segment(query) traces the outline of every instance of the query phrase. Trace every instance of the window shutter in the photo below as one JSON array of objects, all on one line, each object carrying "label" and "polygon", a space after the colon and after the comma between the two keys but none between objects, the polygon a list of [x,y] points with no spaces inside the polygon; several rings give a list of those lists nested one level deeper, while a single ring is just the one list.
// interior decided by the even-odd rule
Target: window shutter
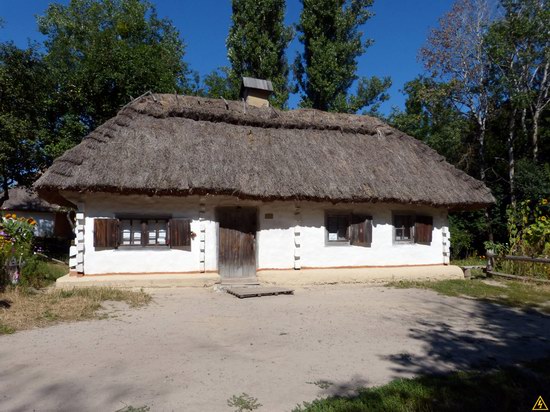
[{"label": "window shutter", "polygon": [[169,222],[169,241],[170,247],[184,247],[191,246],[191,231],[190,227],[191,219],[171,219]]},{"label": "window shutter", "polygon": [[415,236],[415,243],[428,244],[432,243],[433,220],[433,216],[416,216],[414,238]]},{"label": "window shutter", "polygon": [[99,248],[117,248],[119,244],[119,223],[118,219],[110,219],[94,218],[94,247]]},{"label": "window shutter", "polygon": [[352,215],[351,223],[349,228],[350,244],[353,245],[366,247],[370,247],[372,243],[372,216],[356,215]]}]

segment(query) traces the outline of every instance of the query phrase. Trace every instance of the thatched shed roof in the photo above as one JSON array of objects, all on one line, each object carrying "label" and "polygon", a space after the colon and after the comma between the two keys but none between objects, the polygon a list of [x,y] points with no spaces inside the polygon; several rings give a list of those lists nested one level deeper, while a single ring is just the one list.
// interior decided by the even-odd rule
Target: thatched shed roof
[{"label": "thatched shed roof", "polygon": [[335,202],[392,202],[429,205],[462,209],[480,208],[492,203],[494,199],[486,186],[446,162],[443,157],[421,142],[370,116],[329,113],[305,109],[286,111],[246,106],[242,102],[173,95],[148,95],[127,105],[115,117],[96,129],[78,145],[57,159],[49,169],[34,185],[47,200],[63,203],[58,191],[137,193],[152,195],[228,194],[246,198],[269,200],[279,199],[324,200]]},{"label": "thatched shed roof", "polygon": [[[59,206],[49,203],[39,197],[37,193],[30,188],[22,187],[9,188],[8,192],[9,198],[2,205],[0,209],[4,211],[17,211],[50,212],[54,212],[61,209]],[[4,196],[2,191],[0,197]]]}]

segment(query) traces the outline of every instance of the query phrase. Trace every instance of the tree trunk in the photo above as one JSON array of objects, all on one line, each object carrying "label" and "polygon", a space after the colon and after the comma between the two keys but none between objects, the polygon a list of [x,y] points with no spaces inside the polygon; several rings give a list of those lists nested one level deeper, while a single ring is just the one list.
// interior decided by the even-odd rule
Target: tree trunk
[{"label": "tree trunk", "polygon": [[515,157],[514,150],[515,130],[516,116],[517,110],[513,109],[510,117],[509,124],[509,129],[507,141],[508,159],[509,176],[509,180],[510,202],[513,209],[516,205],[515,182]]},{"label": "tree trunk", "polygon": [[538,108],[533,114],[533,121],[532,142],[532,153],[533,161],[536,163],[538,160],[538,142],[539,124],[539,120],[541,112]]},{"label": "tree trunk", "polygon": [[[486,184],[486,173],[485,150],[485,142],[486,126],[485,121],[481,121],[479,125],[480,129],[478,137],[479,148],[478,155],[479,153],[480,173],[480,179]],[[488,240],[493,241],[494,239],[489,209],[485,207],[484,213],[487,229]]]},{"label": "tree trunk", "polygon": [[8,180],[5,172],[5,168],[2,169],[4,169],[4,173],[2,177],[2,182],[1,189],[2,193],[0,197],[0,209],[6,200],[10,199],[9,198],[9,189]]}]

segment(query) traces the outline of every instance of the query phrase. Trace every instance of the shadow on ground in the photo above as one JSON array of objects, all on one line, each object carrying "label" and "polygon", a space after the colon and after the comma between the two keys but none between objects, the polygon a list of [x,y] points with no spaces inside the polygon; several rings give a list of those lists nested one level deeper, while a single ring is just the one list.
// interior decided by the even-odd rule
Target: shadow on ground
[{"label": "shadow on ground", "polygon": [[[394,371],[400,373],[428,374],[448,371],[449,369],[464,370],[471,368],[482,369],[508,365],[518,362],[550,355],[550,317],[534,310],[519,309],[476,300],[473,309],[462,310],[459,305],[447,311],[457,317],[450,323],[419,320],[409,329],[409,337],[421,342],[425,350],[422,355],[401,353],[385,357],[392,362]],[[459,299],[454,299],[446,305],[450,305]]]}]

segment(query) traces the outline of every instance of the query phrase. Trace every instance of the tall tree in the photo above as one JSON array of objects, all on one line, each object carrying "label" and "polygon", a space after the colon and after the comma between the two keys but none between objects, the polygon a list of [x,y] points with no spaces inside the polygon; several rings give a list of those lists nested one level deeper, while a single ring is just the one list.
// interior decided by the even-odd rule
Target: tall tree
[{"label": "tall tree", "polygon": [[[294,65],[294,72],[298,89],[302,94],[301,106],[324,110],[353,113],[365,107],[372,106],[370,110],[375,111],[380,103],[388,99],[387,90],[391,85],[390,78],[367,77],[357,78],[357,59],[372,44],[372,40],[363,40],[363,33],[358,29],[373,15],[369,10],[374,0],[301,0],[303,7],[298,26],[299,38],[304,47],[303,53],[297,55]],[[356,80],[358,85],[356,95],[350,95],[349,90]]]},{"label": "tall tree", "polygon": [[149,90],[160,92],[184,91],[187,85],[188,66],[183,62],[184,46],[177,30],[169,20],[158,18],[154,5],[146,0],[72,0],[66,5],[55,3],[50,5],[43,16],[38,18],[40,31],[47,37],[45,44],[47,53],[45,59],[56,82],[55,110],[59,115],[57,135],[67,137],[50,146],[52,154],[57,155],[65,149],[78,142],[82,135],[114,115],[119,108],[134,98]]},{"label": "tall tree", "polygon": [[490,64],[486,51],[485,37],[490,23],[489,8],[486,0],[456,0],[451,9],[439,22],[439,27],[432,30],[428,38],[427,43],[420,51],[420,55],[429,74],[434,78],[449,85],[449,96],[456,106],[466,117],[470,117],[475,120],[477,127],[478,154],[480,167],[479,175],[482,181],[486,181],[487,165],[485,151],[485,139],[491,106],[490,71]]},{"label": "tall tree", "polygon": [[25,185],[32,182],[36,174],[43,165],[45,160],[42,155],[41,144],[45,125],[44,112],[43,108],[46,102],[48,72],[36,47],[32,46],[27,49],[20,49],[12,43],[0,43],[0,193],[0,207],[9,197],[9,188],[15,184]]},{"label": "tall tree", "polygon": [[[229,79],[233,86],[230,91],[230,96],[222,96],[229,98],[235,98],[239,88],[242,76],[246,76],[271,80],[274,87],[272,102],[276,107],[285,107],[289,95],[288,80],[289,68],[285,53],[287,47],[293,36],[293,29],[284,25],[285,5],[285,0],[232,0],[232,22],[227,40],[228,57],[231,64]],[[209,80],[216,82],[223,81],[223,76],[213,74]]]},{"label": "tall tree", "polygon": [[[550,35],[548,29],[550,25],[550,2],[546,0],[503,0],[504,16],[491,27],[488,37],[490,54],[497,68],[496,76],[501,86],[512,107],[511,114],[520,113],[521,130],[530,137],[533,161],[537,162],[539,151],[540,119],[543,112],[550,102]],[[529,133],[526,121],[528,111],[532,125]]]}]

